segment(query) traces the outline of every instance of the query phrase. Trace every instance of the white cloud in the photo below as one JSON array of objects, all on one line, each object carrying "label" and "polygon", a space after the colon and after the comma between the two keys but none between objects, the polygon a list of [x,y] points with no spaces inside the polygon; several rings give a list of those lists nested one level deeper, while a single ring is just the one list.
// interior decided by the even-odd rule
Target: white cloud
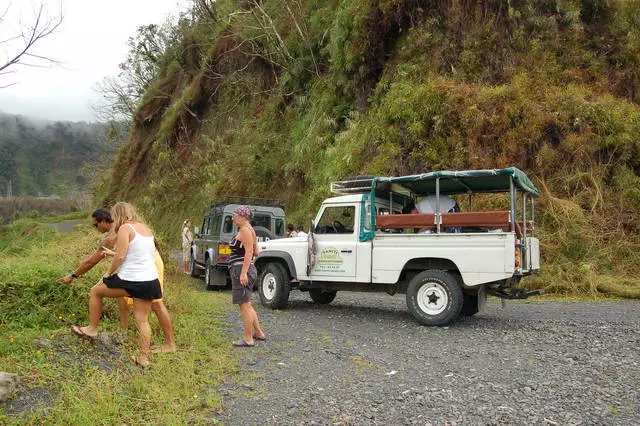
[{"label": "white cloud", "polygon": [[[127,53],[127,41],[141,25],[161,23],[170,15],[176,15],[185,9],[187,0],[44,0],[48,12],[53,15],[62,6],[63,23],[55,33],[40,41],[33,52],[53,58],[64,63],[40,68],[19,66],[14,68],[17,72],[8,76],[0,76],[0,86],[9,83],[17,83],[11,87],[0,89],[0,111],[55,120],[95,121],[91,106],[97,103],[99,96],[92,88],[106,76],[117,74],[117,65],[125,60]],[[40,0],[24,0],[18,1],[0,0],[0,11],[9,7],[11,23],[28,22]],[[6,28],[0,35],[5,36]]]}]

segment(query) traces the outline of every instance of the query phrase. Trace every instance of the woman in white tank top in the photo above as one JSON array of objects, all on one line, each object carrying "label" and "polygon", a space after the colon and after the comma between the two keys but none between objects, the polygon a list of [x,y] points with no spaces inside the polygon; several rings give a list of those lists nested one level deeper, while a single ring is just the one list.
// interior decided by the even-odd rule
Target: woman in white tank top
[{"label": "woman in white tank top", "polygon": [[134,362],[142,366],[149,365],[149,351],[151,336],[151,329],[148,322],[148,317],[153,299],[160,299],[162,294],[154,259],[155,247],[154,237],[150,229],[141,221],[132,205],[124,202],[118,202],[111,208],[111,214],[113,221],[113,228],[117,234],[117,239],[115,247],[115,255],[102,281],[91,289],[89,304],[89,317],[90,325],[85,327],[73,326],[72,331],[79,336],[92,339],[98,336],[98,323],[102,314],[103,298],[108,296],[114,298],[126,296],[134,298],[134,316],[139,335],[140,354],[132,358]]}]

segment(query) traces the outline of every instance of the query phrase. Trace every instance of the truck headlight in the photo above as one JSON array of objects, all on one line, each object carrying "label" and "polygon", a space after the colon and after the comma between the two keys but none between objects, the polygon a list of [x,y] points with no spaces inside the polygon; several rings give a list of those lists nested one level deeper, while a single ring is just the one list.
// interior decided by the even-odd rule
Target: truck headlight
[{"label": "truck headlight", "polygon": [[229,245],[227,244],[219,244],[218,250],[218,254],[227,254],[225,255],[231,254],[231,250]]}]

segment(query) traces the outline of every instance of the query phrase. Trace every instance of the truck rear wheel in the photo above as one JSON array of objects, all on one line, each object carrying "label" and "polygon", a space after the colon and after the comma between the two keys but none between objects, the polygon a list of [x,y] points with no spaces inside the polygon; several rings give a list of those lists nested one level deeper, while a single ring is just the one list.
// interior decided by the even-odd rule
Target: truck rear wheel
[{"label": "truck rear wheel", "polygon": [[324,291],[321,289],[310,289],[309,294],[314,303],[321,304],[328,304],[332,302],[336,297],[337,291]]},{"label": "truck rear wheel", "polygon": [[262,305],[269,308],[276,309],[284,308],[288,303],[290,288],[289,277],[283,266],[275,262],[270,262],[265,265],[260,276],[259,285],[259,293]]},{"label": "truck rear wheel", "polygon": [[409,311],[420,324],[425,325],[440,326],[449,324],[459,316],[463,305],[463,294],[460,286],[455,277],[445,271],[437,270],[427,270],[418,274],[410,281],[406,295],[406,302]]}]

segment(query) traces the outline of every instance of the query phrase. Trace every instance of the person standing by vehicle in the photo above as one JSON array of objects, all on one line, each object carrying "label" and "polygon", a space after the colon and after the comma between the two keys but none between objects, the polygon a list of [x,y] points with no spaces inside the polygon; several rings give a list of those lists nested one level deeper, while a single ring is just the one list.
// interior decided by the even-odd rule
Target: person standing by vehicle
[{"label": "person standing by vehicle", "polygon": [[183,270],[186,275],[190,273],[191,252],[191,248],[193,241],[193,235],[190,230],[191,224],[190,218],[183,221],[181,235],[182,233],[182,243],[183,265]]},{"label": "person standing by vehicle", "polygon": [[233,346],[242,347],[254,347],[254,340],[266,340],[265,334],[261,330],[257,314],[250,302],[253,285],[257,277],[257,271],[252,259],[259,254],[256,234],[250,223],[253,213],[250,207],[245,205],[239,205],[233,211],[232,217],[234,224],[238,227],[238,231],[230,243],[231,253],[229,257],[229,270],[232,283],[232,303],[239,305],[239,307],[244,329],[244,338],[233,342]]},{"label": "person standing by vehicle", "polygon": [[161,298],[162,294],[154,259],[154,254],[156,250],[152,231],[141,221],[132,205],[124,202],[118,202],[111,209],[114,230],[117,235],[114,257],[103,279],[90,290],[89,315],[90,324],[84,327],[73,326],[72,331],[79,336],[92,339],[98,336],[98,324],[102,311],[104,297],[132,297],[134,301],[134,316],[139,336],[139,355],[132,358],[135,363],[143,367],[149,365],[151,330],[148,320],[148,316],[151,309],[152,300]]},{"label": "person standing by vehicle", "polygon": [[297,235],[297,234],[294,228],[294,225],[290,223],[290,224],[287,225],[287,237],[296,237]]},{"label": "person standing by vehicle", "polygon": [[304,233],[304,229],[302,225],[298,225],[298,226],[296,230],[296,236],[301,237],[307,237],[308,234],[305,231]]}]

